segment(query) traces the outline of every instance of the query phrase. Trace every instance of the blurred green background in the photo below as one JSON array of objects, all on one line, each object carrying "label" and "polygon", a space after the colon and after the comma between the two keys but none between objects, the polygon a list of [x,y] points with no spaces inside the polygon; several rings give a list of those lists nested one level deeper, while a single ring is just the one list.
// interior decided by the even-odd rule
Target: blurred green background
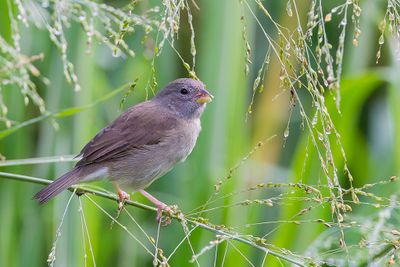
[{"label": "blurred green background", "polygon": [[[272,56],[270,64],[265,70],[264,91],[256,94],[252,114],[248,113],[253,83],[267,51],[266,41],[261,29],[242,1],[227,1],[197,0],[200,11],[189,1],[192,10],[196,49],[196,73],[216,99],[208,106],[202,118],[202,131],[195,149],[188,159],[152,185],[148,191],[166,203],[176,204],[186,213],[204,204],[214,191],[214,185],[229,174],[230,169],[240,162],[240,166],[222,188],[222,195],[243,190],[260,183],[280,183],[299,182],[317,184],[324,180],[317,155],[310,142],[307,129],[303,129],[298,105],[291,111],[289,91],[282,90],[279,74],[281,67],[276,57]],[[396,54],[398,43],[387,35],[379,64],[375,63],[379,34],[378,25],[387,11],[387,1],[363,0],[361,4],[362,12],[360,23],[361,33],[358,48],[352,44],[352,28],[350,15],[345,47],[341,85],[341,115],[336,109],[327,92],[327,106],[338,131],[356,187],[398,175],[400,168],[400,109],[400,69]],[[75,92],[64,76],[60,54],[50,40],[47,32],[32,25],[27,28],[19,22],[22,53],[26,55],[44,54],[44,60],[33,62],[43,76],[50,80],[49,86],[32,76],[48,111],[56,112],[68,107],[81,106],[93,103],[124,84],[138,79],[138,84],[123,105],[123,109],[146,99],[145,86],[151,78],[151,54],[141,31],[125,35],[124,39],[137,56],[114,57],[111,50],[94,40],[91,54],[86,53],[86,35],[75,22],[65,31],[68,44],[68,58],[73,64],[82,90]],[[66,191],[46,205],[40,206],[31,199],[42,186],[0,178],[0,266],[45,266],[65,207],[71,193]],[[284,196],[280,198],[280,188],[233,194],[210,205],[216,209],[202,215],[213,223],[225,225],[244,235],[264,236],[276,249],[285,248],[301,255],[314,255],[310,247],[326,229],[323,225],[312,223],[284,223],[308,205],[303,201]],[[120,104],[126,90],[69,117],[42,120],[0,139],[0,152],[7,160],[76,154],[101,129],[121,113]],[[81,198],[97,266],[152,266],[153,258],[122,228],[115,225],[110,227],[111,220],[87,199]],[[169,261],[170,266],[262,266],[288,266],[287,262],[276,260],[251,247],[232,241],[219,244],[217,254],[214,248],[200,256],[197,263],[190,263],[193,254],[187,242],[177,247],[185,235],[181,225],[174,221],[170,226],[160,229],[159,244],[166,256],[178,248]],[[84,255],[86,248],[87,266],[93,266],[88,244],[83,238],[78,198],[74,197],[68,210],[57,245],[55,266],[85,266]],[[175,52],[167,42],[160,56],[155,59],[155,73],[159,89],[175,78],[189,76]],[[8,106],[8,118],[18,123],[40,116],[38,108],[31,104],[25,106],[18,86],[0,86],[4,103]],[[54,179],[70,169],[73,163],[57,163],[3,167],[0,171],[50,179]],[[297,25],[295,19],[287,15],[287,1],[263,1],[276,22],[292,29]],[[182,20],[175,46],[187,63],[191,63],[190,44],[191,33],[183,10]],[[129,211],[148,234],[155,237],[158,229],[154,213],[129,206]],[[7,42],[12,43],[12,27],[7,1],[0,0],[0,34]],[[196,254],[215,239],[215,234],[196,228],[189,238]],[[151,247],[145,236],[124,212],[118,220],[147,246]],[[259,18],[260,22],[274,39],[279,39],[268,20],[254,1],[246,1]],[[248,199],[266,199],[274,196],[279,198],[278,205],[229,205]],[[341,32],[336,20],[326,24],[326,32],[335,48]],[[314,209],[307,219],[320,218],[333,221],[329,205]],[[299,16],[305,28],[310,1],[297,1]],[[243,36],[243,22],[251,49],[249,74],[245,76],[246,52]],[[116,203],[96,197],[91,197],[111,214],[115,215]],[[310,119],[313,111],[307,92],[299,90],[299,95]],[[140,1],[135,12],[140,13],[155,5],[162,7],[160,1]],[[344,166],[337,142],[332,138],[332,147],[337,166]],[[362,217],[374,213],[364,206],[355,206],[352,212]],[[243,158],[261,141],[276,135],[243,162]],[[380,190],[379,194],[387,197],[396,192],[398,187],[393,186]],[[122,7],[129,2],[119,1],[106,4]],[[99,181],[98,185],[112,191],[112,185]],[[290,135],[284,139],[290,113]],[[339,179],[344,189],[348,185],[343,174]],[[132,199],[147,203],[145,199],[134,194]],[[323,10],[329,11],[335,4],[327,3]],[[257,222],[272,222],[267,224],[245,226]],[[15,14],[17,2],[10,1]],[[156,38],[151,33],[149,39]]]}]

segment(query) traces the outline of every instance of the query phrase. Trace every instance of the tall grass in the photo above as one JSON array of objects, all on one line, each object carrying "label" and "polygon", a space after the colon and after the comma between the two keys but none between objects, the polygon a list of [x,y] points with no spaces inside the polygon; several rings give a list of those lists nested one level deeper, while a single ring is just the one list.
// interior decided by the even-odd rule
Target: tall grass
[{"label": "tall grass", "polygon": [[[195,149],[185,163],[178,165],[148,190],[166,203],[176,204],[185,215],[164,229],[157,224],[151,211],[129,207],[117,217],[115,202],[95,196],[72,197],[70,192],[63,193],[46,206],[39,206],[30,198],[42,186],[0,179],[0,266],[42,266],[48,262],[57,266],[143,266],[162,265],[165,260],[172,266],[291,266],[289,259],[300,264],[361,266],[368,261],[379,266],[397,259],[397,176],[399,172],[399,81],[398,76],[399,2],[395,0],[333,3],[311,0],[306,5],[300,1],[196,1],[200,9],[191,1],[176,0],[112,3],[93,3],[89,1],[6,1],[0,2],[0,37],[12,49],[20,37],[21,50],[8,52],[0,48],[0,85],[3,107],[0,135],[1,154],[8,160],[0,164],[2,172],[54,179],[72,167],[73,162],[46,157],[77,154],[85,143],[127,107],[151,97],[154,91],[177,77],[198,76],[215,97],[202,118],[202,131]],[[94,185],[112,192],[110,184],[103,181]],[[146,200],[134,193],[133,200],[148,204]],[[35,20],[29,17],[38,10],[43,14]],[[18,71],[12,72],[22,59],[24,63]],[[381,57],[376,65],[377,50]],[[135,80],[138,85],[129,88]],[[43,59],[33,57],[44,54]]]}]

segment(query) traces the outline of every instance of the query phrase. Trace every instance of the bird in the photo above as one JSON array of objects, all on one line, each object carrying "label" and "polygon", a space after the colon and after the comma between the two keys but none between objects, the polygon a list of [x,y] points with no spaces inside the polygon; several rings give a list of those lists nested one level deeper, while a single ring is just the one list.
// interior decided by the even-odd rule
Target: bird
[{"label": "bird", "polygon": [[132,106],[119,116],[110,124],[97,133],[82,149],[77,156],[80,160],[76,164],[74,168],[57,179],[33,196],[42,205],[69,187],[76,184],[94,181],[106,178],[114,184],[118,197],[118,209],[122,209],[125,201],[131,196],[121,189],[126,187],[140,193],[157,207],[157,220],[161,220],[162,212],[171,210],[168,206],[144,190],[156,180],[171,170],[176,164],[185,160],[194,148],[201,129],[200,119],[207,104],[212,101],[213,96],[205,89],[205,85],[200,80],[189,78],[180,78],[169,83],[151,99]]}]

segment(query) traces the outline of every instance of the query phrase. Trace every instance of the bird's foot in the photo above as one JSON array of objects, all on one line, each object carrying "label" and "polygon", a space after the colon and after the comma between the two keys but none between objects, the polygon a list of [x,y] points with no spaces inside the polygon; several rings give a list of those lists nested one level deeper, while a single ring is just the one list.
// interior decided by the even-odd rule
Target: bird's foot
[{"label": "bird's foot", "polygon": [[130,195],[121,189],[118,184],[114,183],[114,186],[116,190],[118,197],[118,205],[117,214],[113,221],[111,223],[110,227],[112,228],[114,224],[114,222],[118,219],[121,212],[123,208],[126,201],[129,200],[130,200]]},{"label": "bird's foot", "polygon": [[165,220],[162,222],[162,218],[163,212],[168,214],[167,215],[174,213],[173,212],[173,211],[169,206],[162,202],[157,199],[150,194],[143,190],[139,190],[140,193],[150,201],[157,207],[157,214],[156,218],[157,222],[161,222],[163,226],[166,226],[170,224],[171,222],[171,217],[169,216],[167,216]]},{"label": "bird's foot", "polygon": [[125,202],[126,201],[130,199],[130,195],[122,190],[117,183],[113,182],[114,186],[117,192],[118,198],[118,213],[122,210]]},{"label": "bird's foot", "polygon": [[169,216],[166,217],[164,221],[162,221],[162,217],[163,213],[164,212],[168,214],[171,214],[173,211],[169,206],[161,202],[157,205],[157,214],[156,218],[157,222],[161,222],[163,226],[166,226],[170,224],[171,222],[171,217]]},{"label": "bird's foot", "polygon": [[130,199],[130,195],[127,193],[119,189],[118,191],[117,189],[118,199],[119,199],[118,202],[118,210],[121,211],[124,205],[125,201],[129,200]]}]

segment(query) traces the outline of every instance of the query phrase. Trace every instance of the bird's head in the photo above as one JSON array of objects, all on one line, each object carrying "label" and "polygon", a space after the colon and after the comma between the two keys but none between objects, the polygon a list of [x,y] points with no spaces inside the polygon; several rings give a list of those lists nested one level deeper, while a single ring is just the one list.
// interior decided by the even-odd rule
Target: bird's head
[{"label": "bird's head", "polygon": [[167,108],[170,109],[178,115],[185,118],[199,118],[204,110],[206,104],[212,101],[213,96],[204,88],[204,84],[200,81],[188,78],[181,78],[169,83],[166,87],[159,91],[154,100],[157,101]]}]

